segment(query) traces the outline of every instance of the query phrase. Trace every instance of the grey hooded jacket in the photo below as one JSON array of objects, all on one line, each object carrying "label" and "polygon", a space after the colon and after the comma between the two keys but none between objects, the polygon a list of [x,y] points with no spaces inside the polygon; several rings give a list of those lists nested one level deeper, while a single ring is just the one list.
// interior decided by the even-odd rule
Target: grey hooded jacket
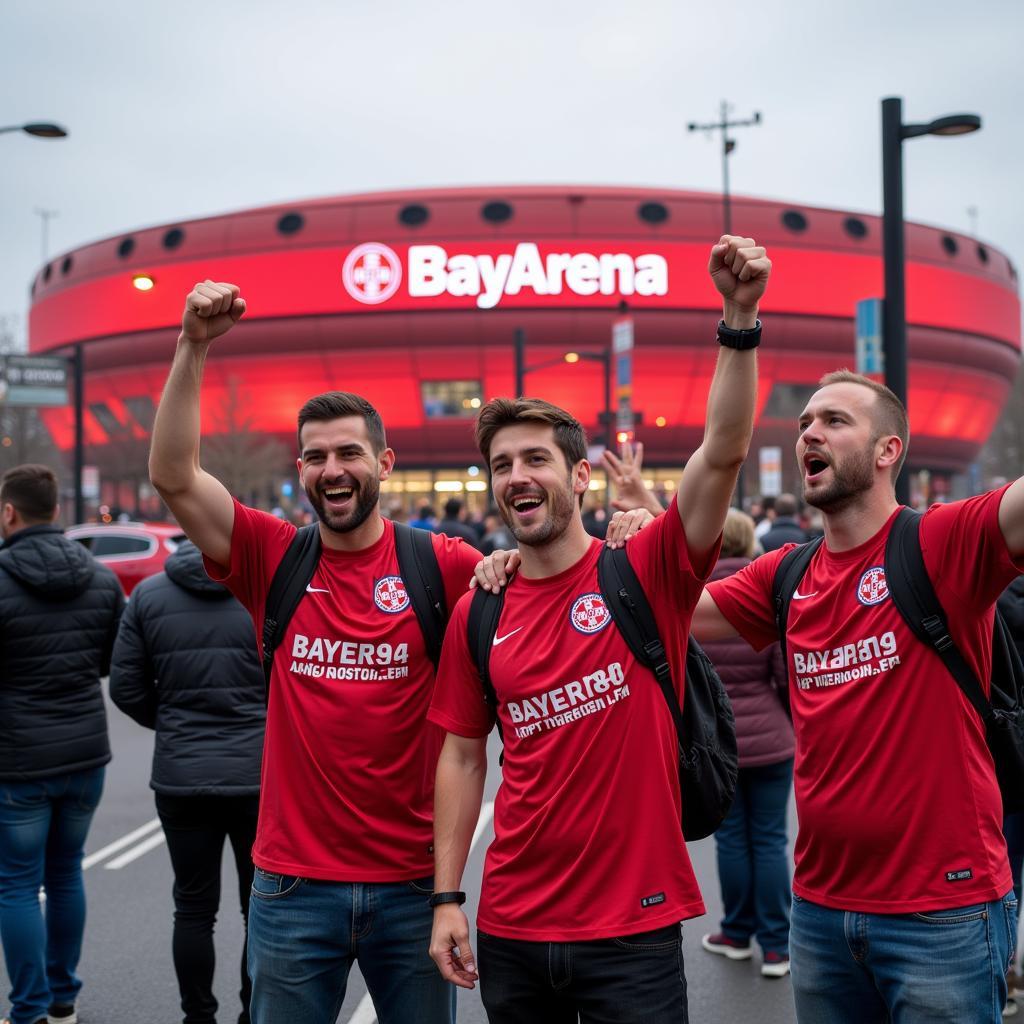
[{"label": "grey hooded jacket", "polygon": [[265,684],[252,617],[227,589],[207,577],[198,548],[186,541],[167,560],[164,572],[145,580],[133,590],[115,645],[109,693],[118,707],[142,725],[156,730],[151,781],[154,791],[170,795],[247,795],[259,792],[265,713]]},{"label": "grey hooded jacket", "polygon": [[107,763],[111,757],[100,677],[108,673],[111,653],[125,599],[116,577],[80,544],[65,537],[60,527],[38,524],[13,533],[0,552],[0,779],[28,781],[96,767]]}]

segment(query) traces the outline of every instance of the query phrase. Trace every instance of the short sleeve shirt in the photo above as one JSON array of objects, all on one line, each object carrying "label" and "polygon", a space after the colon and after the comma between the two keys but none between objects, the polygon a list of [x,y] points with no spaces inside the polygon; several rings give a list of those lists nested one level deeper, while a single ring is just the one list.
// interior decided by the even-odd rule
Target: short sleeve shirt
[{"label": "short sleeve shirt", "polygon": [[[478,927],[496,936],[537,941],[591,940],[645,931],[705,912],[681,832],[676,735],[670,712],[651,672],[637,664],[614,624],[598,589],[597,565],[602,544],[596,540],[576,564],[558,575],[538,580],[515,576],[508,586],[489,663],[505,745],[503,779],[495,803],[495,838],[487,852]],[[675,504],[629,544],[628,556],[653,607],[680,697],[683,690],[687,639],[691,614],[718,552],[710,552],[697,567],[692,564]],[[452,733],[468,737],[486,736],[494,725],[466,639],[469,595],[457,605],[446,638],[429,719]]]},{"label": "short sleeve shirt", "polygon": [[[410,880],[432,874],[433,780],[443,732],[425,720],[434,685],[434,671],[399,571],[392,524],[385,520],[383,534],[371,547],[352,553],[323,548],[319,564],[275,654],[269,696],[258,828],[252,859],[263,870],[326,880],[376,882]],[[294,526],[236,502],[229,568],[206,562],[209,575],[225,583],[251,614],[261,636],[267,592],[275,570],[294,535]],[[450,610],[467,588],[479,554],[461,540],[432,535]]]},{"label": "short sleeve shirt", "polygon": [[[889,597],[884,568],[885,546],[896,512],[877,534],[855,549],[836,553],[821,545],[792,598],[787,631],[787,655],[796,743],[795,790],[799,823],[794,890],[798,896],[838,909],[884,913],[903,913],[968,905],[1001,898],[1012,885],[1003,835],[1001,801],[982,723],[935,652],[916,639]],[[931,507],[923,517],[920,534],[925,564],[958,646],[987,688],[990,670],[994,601],[1020,570],[1011,557],[997,523],[1002,490],[959,502]],[[789,545],[760,558],[733,576],[709,585],[709,592],[722,613],[746,640],[759,649],[777,639],[772,602],[772,578]]]}]

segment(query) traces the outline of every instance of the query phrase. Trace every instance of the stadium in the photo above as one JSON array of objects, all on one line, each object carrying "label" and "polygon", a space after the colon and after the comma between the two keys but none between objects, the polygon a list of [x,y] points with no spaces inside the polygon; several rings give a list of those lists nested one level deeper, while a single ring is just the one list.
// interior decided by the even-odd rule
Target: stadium
[{"label": "stadium", "polygon": [[[249,306],[245,320],[210,352],[202,397],[205,434],[232,429],[224,407],[243,405],[247,429],[280,438],[293,452],[295,412],[312,393],[335,388],[360,392],[380,409],[399,463],[388,490],[413,502],[463,492],[479,506],[487,487],[472,440],[472,418],[483,401],[515,390],[518,370],[525,394],[539,394],[575,412],[594,440],[612,436],[616,359],[610,355],[614,324],[631,322],[633,341],[629,399],[637,439],[644,441],[649,479],[666,488],[701,439],[706,395],[716,356],[714,329],[721,303],[706,273],[708,249],[722,231],[723,207],[720,195],[650,188],[492,186],[363,194],[299,201],[126,232],[56,256],[33,281],[28,344],[33,355],[69,355],[79,343],[84,357],[87,460],[124,438],[146,441],[175,344],[184,296],[198,279],[238,283]],[[1019,366],[1021,322],[1016,270],[1003,253],[975,239],[937,227],[906,225],[911,471],[927,469],[935,483],[967,470],[992,430]],[[855,363],[856,303],[882,294],[881,218],[787,202],[732,197],[733,228],[768,246],[775,267],[764,312],[757,427],[746,489],[757,491],[758,456],[770,467],[780,446],[783,485],[796,485],[792,450],[797,415],[821,373]],[[73,445],[73,411],[60,406],[41,413],[57,446]],[[604,477],[597,473],[594,499],[603,500]],[[104,480],[106,501],[117,482]]]}]

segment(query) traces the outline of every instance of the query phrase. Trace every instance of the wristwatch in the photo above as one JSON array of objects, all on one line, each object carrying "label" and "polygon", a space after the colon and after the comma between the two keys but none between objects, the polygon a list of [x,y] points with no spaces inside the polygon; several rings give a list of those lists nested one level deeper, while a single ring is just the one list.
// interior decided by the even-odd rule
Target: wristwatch
[{"label": "wristwatch", "polygon": [[761,341],[762,325],[761,320],[757,319],[753,328],[740,330],[727,327],[723,319],[719,322],[717,332],[717,340],[721,345],[739,350],[748,350],[758,347]]},{"label": "wristwatch", "polygon": [[443,904],[452,903],[458,905],[464,904],[466,900],[466,894],[462,891],[449,891],[445,892],[434,892],[429,899],[429,906],[433,908]]}]

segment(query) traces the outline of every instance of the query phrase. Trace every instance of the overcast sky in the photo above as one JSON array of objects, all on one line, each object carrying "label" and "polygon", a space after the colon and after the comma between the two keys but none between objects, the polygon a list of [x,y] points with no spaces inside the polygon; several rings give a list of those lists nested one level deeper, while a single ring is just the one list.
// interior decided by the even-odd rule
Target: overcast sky
[{"label": "overcast sky", "polygon": [[762,126],[740,130],[731,169],[734,192],[879,213],[881,208],[879,100],[885,95],[903,95],[906,121],[962,111],[981,113],[984,130],[964,138],[913,140],[905,144],[906,217],[967,232],[976,207],[978,234],[1024,267],[1024,122],[1020,113],[1024,95],[1024,4],[1019,0],[845,0],[694,1],[520,0],[516,3],[317,0],[144,3],[139,0],[0,0],[0,125],[54,119],[69,128],[70,138],[51,142],[13,133],[0,136],[0,316],[16,315],[24,332],[30,281],[41,262],[41,209],[59,211],[50,222],[49,255],[134,228],[273,202],[386,188],[497,183],[592,183],[720,189],[718,145],[684,129],[689,120],[712,120],[724,98],[741,118],[760,110]]}]

